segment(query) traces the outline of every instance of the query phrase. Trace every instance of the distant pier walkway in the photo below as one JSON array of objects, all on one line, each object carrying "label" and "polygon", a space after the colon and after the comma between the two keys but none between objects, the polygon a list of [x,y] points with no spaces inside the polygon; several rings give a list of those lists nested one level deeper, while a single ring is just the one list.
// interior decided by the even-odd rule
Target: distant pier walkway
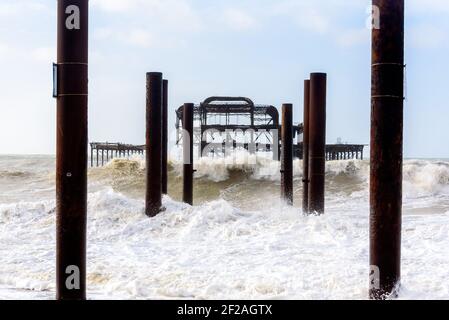
[{"label": "distant pier walkway", "polygon": [[[128,158],[134,155],[143,155],[145,152],[145,145],[136,145],[119,143],[97,142],[90,143],[91,151],[90,163],[91,167],[98,166],[96,167],[103,166],[111,160],[115,158]],[[364,151],[365,145],[349,144],[331,144],[326,146],[326,161],[340,160],[357,159],[364,160]],[[303,152],[302,151],[302,143],[294,144],[294,156],[297,158],[302,159]],[[272,147],[271,143],[262,145],[258,144],[258,151],[261,146],[266,151],[270,151]],[[248,144],[239,144],[239,146],[247,150],[248,150]],[[223,153],[225,149],[225,144],[222,143]],[[237,148],[238,146],[235,142],[233,147]]]},{"label": "distant pier walkway", "polygon": [[90,143],[91,152],[90,163],[93,168],[95,163],[97,167],[102,166],[106,163],[115,158],[128,158],[133,155],[137,154],[141,155],[144,154],[145,145],[135,145],[119,143],[97,142]]}]

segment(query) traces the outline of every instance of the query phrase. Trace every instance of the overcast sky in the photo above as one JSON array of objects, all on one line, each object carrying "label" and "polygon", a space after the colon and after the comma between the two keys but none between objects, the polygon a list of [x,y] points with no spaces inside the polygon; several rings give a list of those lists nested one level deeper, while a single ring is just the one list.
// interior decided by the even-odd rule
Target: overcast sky
[{"label": "overcast sky", "polygon": [[[99,141],[117,141],[142,144],[144,140],[145,76],[146,71],[161,71],[170,81],[170,107],[172,111],[184,102],[199,102],[212,95],[248,96],[257,103],[279,105],[290,102],[295,105],[295,122],[302,121],[302,83],[310,72],[328,72],[328,112],[327,141],[333,144],[340,136],[344,142],[369,143],[370,107],[370,32],[366,27],[367,11],[370,1],[358,0],[90,0],[89,139]],[[0,0],[0,153],[28,153],[55,154],[55,100],[51,99],[52,83],[51,65],[56,55],[56,0]],[[405,157],[449,157],[449,43],[449,0],[407,0],[406,23],[407,99],[405,106]],[[170,120],[173,126],[174,115],[171,111]]]}]

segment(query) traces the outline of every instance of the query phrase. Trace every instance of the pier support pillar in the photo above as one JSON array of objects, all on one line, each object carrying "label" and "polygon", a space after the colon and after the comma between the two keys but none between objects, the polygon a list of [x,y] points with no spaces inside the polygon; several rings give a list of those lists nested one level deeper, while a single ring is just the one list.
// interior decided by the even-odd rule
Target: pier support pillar
[{"label": "pier support pillar", "polygon": [[88,128],[87,124],[88,110],[88,0],[59,0],[57,4],[57,129],[56,184],[56,299],[61,300],[86,300],[86,238],[87,202]]},{"label": "pier support pillar", "polygon": [[326,128],[326,97],[327,75],[323,73],[312,73],[310,77],[310,94],[309,127],[309,177],[310,181],[309,186],[309,213],[323,214],[325,201],[325,156]]},{"label": "pier support pillar", "polygon": [[[380,17],[380,28],[372,28],[372,88],[371,111],[371,144],[370,189],[370,288],[369,295],[371,299],[384,299],[396,296],[400,282],[401,229],[402,211],[402,176],[403,154],[403,123],[404,81],[404,0],[373,0],[373,6],[377,6]],[[363,151],[360,156],[363,160]]]},{"label": "pier support pillar", "polygon": [[303,136],[303,213],[308,215],[309,209],[309,163],[309,113],[310,107],[309,109],[310,103],[310,80],[304,80],[304,102],[303,119],[304,117],[303,124],[304,129]]},{"label": "pier support pillar", "polygon": [[193,165],[193,143],[194,145],[193,136],[193,120],[194,104],[190,103],[186,103],[183,107],[183,119],[182,123],[183,129],[183,202],[192,205],[193,203],[193,172],[194,174]]},{"label": "pier support pillar", "polygon": [[94,167],[94,161],[93,157],[94,159],[94,154],[92,144],[91,147],[91,160],[90,158],[91,162],[90,160],[91,164],[91,168]]},{"label": "pier support pillar", "polygon": [[168,194],[168,135],[168,80],[163,80],[163,94],[162,117],[162,194]]},{"label": "pier support pillar", "polygon": [[282,109],[282,116],[281,139],[282,146],[281,159],[281,195],[288,205],[293,205],[293,115],[292,117],[293,108],[292,104],[283,104]]},{"label": "pier support pillar", "polygon": [[156,72],[152,72],[146,74],[147,87],[146,110],[146,206],[145,211],[147,216],[153,217],[160,213],[162,209],[162,128],[162,106],[163,84],[162,73]]}]

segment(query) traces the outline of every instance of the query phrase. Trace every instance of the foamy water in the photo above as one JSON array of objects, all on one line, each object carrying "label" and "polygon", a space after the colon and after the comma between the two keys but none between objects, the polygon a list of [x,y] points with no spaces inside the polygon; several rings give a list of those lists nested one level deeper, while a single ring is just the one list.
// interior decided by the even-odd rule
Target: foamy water
[{"label": "foamy water", "polygon": [[[123,299],[148,298],[241,299],[366,299],[368,289],[368,226],[369,210],[368,203],[369,163],[365,161],[342,161],[328,162],[326,168],[326,214],[322,216],[303,216],[301,212],[301,161],[295,161],[295,208],[284,207],[279,200],[279,166],[277,161],[241,154],[233,160],[205,159],[196,162],[195,204],[192,208],[179,202],[181,187],[180,162],[171,162],[169,196],[162,199],[167,211],[152,219],[144,216],[144,169],[142,160],[116,160],[102,168],[89,170],[88,229],[88,298]],[[55,235],[54,158],[44,156],[14,157],[1,156],[0,164],[0,299],[53,299],[55,295]],[[449,160],[406,160],[404,167],[404,201],[401,299],[449,299],[449,294],[449,181]]]}]

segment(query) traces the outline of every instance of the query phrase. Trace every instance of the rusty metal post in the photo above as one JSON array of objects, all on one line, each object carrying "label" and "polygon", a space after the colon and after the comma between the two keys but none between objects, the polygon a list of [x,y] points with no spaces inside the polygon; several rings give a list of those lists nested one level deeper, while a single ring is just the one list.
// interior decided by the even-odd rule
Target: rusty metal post
[{"label": "rusty metal post", "polygon": [[323,214],[325,201],[325,161],[326,125],[326,95],[327,75],[324,73],[312,73],[310,77],[309,134],[309,213]]},{"label": "rusty metal post", "polygon": [[396,296],[400,281],[401,230],[402,216],[402,176],[403,154],[403,115],[404,91],[404,0],[373,0],[373,4],[380,15],[380,28],[372,28],[372,79],[371,124],[370,210],[370,299],[383,299]]},{"label": "rusty metal post", "polygon": [[193,172],[194,174],[193,165],[193,118],[194,104],[190,103],[186,103],[183,107],[183,119],[182,123],[183,129],[183,202],[192,205],[193,203]]},{"label": "rusty metal post", "polygon": [[56,201],[56,297],[60,300],[86,300],[86,232],[87,210],[87,169],[88,147],[88,31],[88,0],[59,0],[57,7],[57,116]]},{"label": "rusty metal post", "polygon": [[168,153],[168,80],[163,80],[163,96],[162,119],[162,193],[167,195],[168,191],[168,173],[167,169]]},{"label": "rusty metal post", "polygon": [[293,205],[293,118],[292,111],[293,113],[293,108],[292,104],[283,104],[282,109],[282,116],[281,139],[282,146],[281,161],[281,196],[289,205]]},{"label": "rusty metal post", "polygon": [[162,211],[162,124],[163,82],[162,73],[156,72],[151,72],[146,75],[147,90],[146,103],[146,207],[145,211],[147,216],[153,217]]},{"label": "rusty metal post", "polygon": [[309,212],[309,201],[308,197],[309,183],[309,126],[310,87],[310,80],[304,80],[304,104],[303,137],[303,213],[306,214]]}]

